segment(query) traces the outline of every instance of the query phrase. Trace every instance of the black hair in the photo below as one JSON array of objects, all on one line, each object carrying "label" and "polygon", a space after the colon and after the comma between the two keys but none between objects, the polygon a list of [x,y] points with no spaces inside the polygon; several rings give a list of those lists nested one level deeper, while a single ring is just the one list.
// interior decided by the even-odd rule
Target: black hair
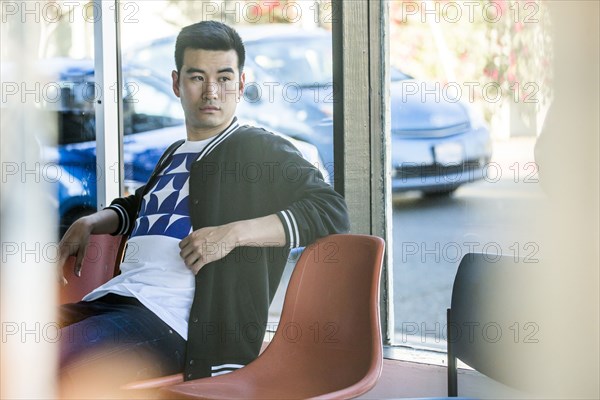
[{"label": "black hair", "polygon": [[184,27],[177,37],[175,47],[175,62],[178,74],[183,64],[183,59],[185,48],[221,51],[235,50],[238,58],[238,70],[241,75],[244,66],[245,58],[245,48],[242,40],[236,30],[225,24],[217,21],[204,21]]}]

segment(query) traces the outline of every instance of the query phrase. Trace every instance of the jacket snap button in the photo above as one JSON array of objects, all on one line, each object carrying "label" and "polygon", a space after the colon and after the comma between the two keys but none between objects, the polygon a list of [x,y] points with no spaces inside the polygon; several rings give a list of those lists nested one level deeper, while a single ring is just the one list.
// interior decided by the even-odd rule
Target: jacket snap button
[{"label": "jacket snap button", "polygon": [[193,365],[194,364],[194,360],[190,360],[189,363],[189,365]]},{"label": "jacket snap button", "polygon": [[198,317],[193,317],[192,322],[197,323],[198,321]]},{"label": "jacket snap button", "polygon": [[194,199],[193,202],[194,205],[198,205],[199,204],[199,200],[198,199]]}]

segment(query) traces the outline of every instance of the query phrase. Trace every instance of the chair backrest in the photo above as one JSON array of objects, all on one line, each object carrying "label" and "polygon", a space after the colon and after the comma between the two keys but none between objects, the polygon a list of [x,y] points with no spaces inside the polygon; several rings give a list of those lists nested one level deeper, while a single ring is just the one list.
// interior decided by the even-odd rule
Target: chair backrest
[{"label": "chair backrest", "polygon": [[381,271],[385,244],[381,238],[364,235],[338,234],[325,237],[306,248],[296,264],[287,289],[279,325],[271,343],[265,352],[274,355],[272,362],[284,354],[294,354],[293,367],[282,358],[281,368],[293,368],[298,370],[300,375],[308,369],[323,371],[310,379],[310,383],[294,394],[301,397],[312,397],[324,394],[334,397],[352,397],[368,391],[378,381],[382,366],[382,343],[379,307],[379,292]]},{"label": "chair backrest", "polygon": [[509,256],[469,253],[464,256],[459,265],[452,291],[451,306],[448,312],[447,330],[448,348],[448,395],[457,396],[456,357],[471,367],[493,379],[514,388],[526,390],[535,383],[530,381],[531,376],[523,371],[533,371],[540,366],[540,348],[539,343],[542,336],[536,311],[541,309],[544,299],[532,298],[530,289],[534,286],[542,271],[539,263]]},{"label": "chair backrest", "polygon": [[118,273],[125,245],[126,238],[123,236],[99,235],[91,235],[83,262],[81,277],[77,277],[74,273],[74,269],[75,257],[70,257],[65,264],[63,272],[65,277],[69,283],[60,289],[60,303],[62,304],[80,301],[83,297],[94,289],[103,284],[109,280]]}]

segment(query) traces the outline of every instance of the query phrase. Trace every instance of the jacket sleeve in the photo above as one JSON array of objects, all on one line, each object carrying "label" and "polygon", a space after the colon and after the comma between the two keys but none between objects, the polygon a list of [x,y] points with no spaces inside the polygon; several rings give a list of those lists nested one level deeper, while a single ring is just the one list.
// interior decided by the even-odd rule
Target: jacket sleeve
[{"label": "jacket sleeve", "polygon": [[276,213],[283,224],[286,236],[286,243],[290,248],[303,247],[308,245],[320,238],[334,233],[347,233],[350,228],[347,206],[344,198],[325,182],[319,170],[303,158],[295,147],[285,139],[277,137],[273,151],[277,160],[278,170],[277,177],[281,180],[277,184],[277,195],[282,197],[282,203],[287,205]]},{"label": "jacket sleeve", "polygon": [[109,206],[104,209],[112,209],[117,213],[119,220],[119,225],[116,231],[111,235],[129,235],[132,231],[135,224],[137,213],[144,189],[145,185],[136,190],[135,194],[113,200]]}]

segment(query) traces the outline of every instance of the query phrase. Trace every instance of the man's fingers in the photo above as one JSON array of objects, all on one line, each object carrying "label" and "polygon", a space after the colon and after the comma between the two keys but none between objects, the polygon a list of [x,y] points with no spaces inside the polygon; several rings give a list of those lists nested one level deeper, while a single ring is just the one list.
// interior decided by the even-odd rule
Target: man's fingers
[{"label": "man's fingers", "polygon": [[74,274],[79,277],[81,276],[81,271],[83,262],[85,255],[85,249],[80,249],[77,254],[75,263],[74,268]]},{"label": "man's fingers", "polygon": [[69,256],[68,254],[60,254],[59,261],[58,259],[57,266],[60,272],[61,271],[64,267]]},{"label": "man's fingers", "polygon": [[179,244],[180,249],[181,249],[185,248],[192,239],[191,238],[191,234],[190,234],[180,241]]},{"label": "man's fingers", "polygon": [[190,254],[184,258],[184,262],[187,267],[188,265],[188,268],[192,268],[194,264],[195,264],[200,261],[202,261],[203,257],[201,254],[193,253]]},{"label": "man's fingers", "polygon": [[205,262],[201,259],[199,259],[199,260],[189,267],[194,274],[195,275],[199,274],[198,273],[205,264]]},{"label": "man's fingers", "polygon": [[180,241],[179,246],[181,250],[180,253],[181,258],[185,261],[187,266],[189,266],[195,262],[198,258],[202,256],[202,251],[203,247],[199,239],[195,241],[191,236],[193,233]]},{"label": "man's fingers", "polygon": [[[74,243],[70,243],[69,241],[61,241],[59,245],[59,259],[57,267],[60,275],[59,281],[65,284],[68,282],[64,277],[64,268],[68,266],[70,261],[71,257],[76,260],[76,254],[77,248]],[[76,265],[76,261],[73,264],[74,269]]]},{"label": "man's fingers", "polygon": [[59,283],[63,286],[66,286],[68,283],[67,279],[64,276],[64,272],[63,274],[65,262],[61,262],[60,259],[58,263],[56,266],[57,279]]},{"label": "man's fingers", "polygon": [[196,274],[197,274],[202,267],[209,263],[220,259],[227,255],[230,251],[222,251],[228,247],[224,237],[225,231],[220,227],[202,228],[193,232],[179,242],[180,252],[180,256],[184,261],[185,265]]},{"label": "man's fingers", "polygon": [[196,251],[191,244],[182,249],[180,253],[185,265],[195,274],[200,270],[205,263],[206,263],[204,259],[205,257],[200,251]]},{"label": "man's fingers", "polygon": [[185,260],[189,255],[193,253],[193,249],[192,246],[186,246],[181,249],[180,254],[181,258]]}]

